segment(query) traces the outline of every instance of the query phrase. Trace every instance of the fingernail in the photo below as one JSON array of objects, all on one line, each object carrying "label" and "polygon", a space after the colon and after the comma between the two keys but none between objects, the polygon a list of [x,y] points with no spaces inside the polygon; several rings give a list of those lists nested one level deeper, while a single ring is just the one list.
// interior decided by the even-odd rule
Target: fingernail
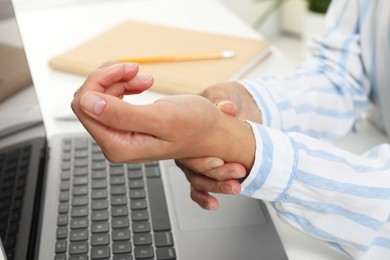
[{"label": "fingernail", "polygon": [[240,194],[240,188],[238,188],[234,186],[227,185],[222,187],[222,191],[227,194]]},{"label": "fingernail", "polygon": [[139,65],[136,63],[124,63],[124,65],[126,68],[127,69],[132,70],[138,68]]},{"label": "fingernail", "polygon": [[226,101],[222,101],[216,104],[217,108],[222,108],[225,104],[229,104],[233,102],[227,100]]},{"label": "fingernail", "polygon": [[106,105],[106,101],[101,97],[90,93],[86,93],[81,99],[81,106],[87,111],[96,115],[100,115],[103,111]]},{"label": "fingernail", "polygon": [[233,191],[233,187],[229,186],[231,185],[227,185],[222,187],[222,191],[226,194],[231,194],[235,193]]},{"label": "fingernail", "polygon": [[218,209],[218,206],[213,203],[206,203],[205,208],[205,209],[209,210],[214,211]]},{"label": "fingernail", "polygon": [[209,162],[208,160],[208,165],[212,168],[216,168],[221,166],[224,165],[224,161],[222,159],[216,158],[210,158]]},{"label": "fingernail", "polygon": [[245,177],[245,174],[247,173],[238,170],[236,169],[232,169],[234,170],[230,171],[230,173],[229,173],[231,177],[236,179],[240,178]]},{"label": "fingernail", "polygon": [[143,74],[137,76],[142,80],[147,81],[153,80],[152,79],[154,78],[150,75],[141,75]]},{"label": "fingernail", "polygon": [[241,193],[241,186],[236,186],[232,187],[232,191],[234,195],[235,193],[237,195]]}]

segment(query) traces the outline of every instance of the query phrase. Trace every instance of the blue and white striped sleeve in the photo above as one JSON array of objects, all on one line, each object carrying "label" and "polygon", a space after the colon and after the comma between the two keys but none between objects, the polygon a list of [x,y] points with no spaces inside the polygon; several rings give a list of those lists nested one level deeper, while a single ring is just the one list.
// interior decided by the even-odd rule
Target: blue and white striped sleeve
[{"label": "blue and white striped sleeve", "polygon": [[255,161],[250,173],[242,185],[242,194],[248,196],[272,202],[279,216],[295,227],[329,243],[333,247],[354,258],[360,258],[368,250],[376,255],[375,259],[388,259],[390,255],[390,145],[386,144],[374,148],[362,155],[356,155],[340,149],[322,140],[334,140],[352,130],[354,125],[371,105],[369,98],[371,87],[365,68],[362,62],[359,29],[364,21],[366,8],[362,5],[373,2],[368,0],[338,0],[332,2],[327,18],[329,32],[326,37],[314,41],[314,59],[300,67],[288,76],[263,78],[256,80],[244,80],[240,81],[251,94],[262,112],[263,125],[250,122],[256,141],[256,150]]},{"label": "blue and white striped sleeve", "polygon": [[327,242],[338,250],[356,259],[369,250],[374,251],[380,256],[374,259],[386,259],[390,254],[390,145],[381,145],[360,156],[350,153],[311,137],[298,133],[287,133],[262,125],[249,122],[256,138],[256,149],[255,162],[251,172],[242,184],[242,195],[272,202],[275,209],[280,217],[298,229]]},{"label": "blue and white striped sleeve", "polygon": [[362,112],[367,110],[371,105],[368,95],[371,87],[362,62],[359,29],[359,24],[364,22],[360,15],[360,1],[356,0],[333,1],[327,16],[328,35],[312,42],[311,46],[313,59],[307,62],[285,77],[264,77],[257,80],[243,80],[239,81],[251,94],[262,112],[263,125],[289,132],[297,132],[318,138],[329,140],[334,140],[352,130],[355,123],[361,118]]}]

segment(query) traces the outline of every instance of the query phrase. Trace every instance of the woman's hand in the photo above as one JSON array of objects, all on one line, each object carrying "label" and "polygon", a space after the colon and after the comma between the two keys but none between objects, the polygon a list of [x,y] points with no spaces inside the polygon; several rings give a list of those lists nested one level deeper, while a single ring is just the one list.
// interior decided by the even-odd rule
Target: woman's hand
[{"label": "woman's hand", "polygon": [[236,161],[248,168],[252,167],[254,152],[254,139],[250,125],[223,113],[206,98],[196,95],[186,95],[166,97],[148,105],[132,105],[120,99],[127,94],[139,93],[149,88],[152,84],[152,78],[138,75],[138,67],[132,64],[117,64],[99,69],[90,75],[75,96],[72,105],[72,109],[89,132],[100,146],[108,159],[114,162],[136,162],[152,160],[203,157],[216,157],[221,158],[225,161]]}]

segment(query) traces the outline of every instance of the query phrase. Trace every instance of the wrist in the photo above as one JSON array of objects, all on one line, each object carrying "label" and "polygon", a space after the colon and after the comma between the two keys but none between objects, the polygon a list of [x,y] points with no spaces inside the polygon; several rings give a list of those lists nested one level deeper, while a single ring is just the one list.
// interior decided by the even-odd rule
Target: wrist
[{"label": "wrist", "polygon": [[231,117],[226,117],[227,123],[223,124],[225,127],[223,136],[222,141],[221,154],[221,158],[228,162],[233,162],[242,164],[246,169],[248,173],[251,170],[254,163],[256,144],[255,138],[252,129],[251,125],[244,121]]}]

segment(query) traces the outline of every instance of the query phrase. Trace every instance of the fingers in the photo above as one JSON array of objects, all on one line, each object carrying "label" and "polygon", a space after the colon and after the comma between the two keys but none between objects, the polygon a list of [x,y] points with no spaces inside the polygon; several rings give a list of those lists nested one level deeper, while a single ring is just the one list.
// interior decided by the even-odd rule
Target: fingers
[{"label": "fingers", "polygon": [[235,117],[237,113],[237,106],[232,102],[228,100],[224,100],[216,104],[217,108],[222,112],[231,116]]},{"label": "fingers", "polygon": [[202,157],[204,158],[199,158],[183,159],[177,160],[176,163],[182,170],[189,170],[196,173],[218,181],[223,181],[233,179],[237,179],[242,178],[246,176],[246,170],[244,166],[240,164],[236,163],[226,163],[222,160],[218,158],[210,157]]},{"label": "fingers", "polygon": [[102,124],[113,129],[131,132],[139,132],[153,135],[158,133],[158,127],[152,122],[158,122],[158,111],[155,111],[152,105],[132,105],[118,98],[105,94],[93,92],[87,92],[80,98],[80,109],[93,118]]},{"label": "fingers", "polygon": [[92,73],[91,73],[82,86],[75,94],[75,98],[76,98],[88,91],[94,91],[104,93],[115,96],[120,97],[124,95],[131,94],[137,94],[142,92],[149,88],[153,85],[153,79],[151,76],[143,75],[138,75],[139,68],[137,64],[133,63],[106,63],[98,69]]},{"label": "fingers", "polygon": [[90,75],[87,80],[91,80],[95,81],[99,85],[106,88],[111,86],[114,83],[121,81],[127,81],[131,79],[137,75],[139,71],[139,66],[135,63],[116,63],[116,64],[105,66],[104,65]]},{"label": "fingers", "polygon": [[197,173],[185,167],[179,162],[177,162],[178,167],[182,169],[187,179],[191,184],[191,186],[197,190],[202,191],[225,194],[240,194],[241,190],[241,187],[239,182],[233,179],[222,180],[220,181]]},{"label": "fingers", "polygon": [[208,192],[204,191],[199,191],[195,189],[191,186],[191,191],[190,193],[191,199],[204,209],[211,210],[217,210],[219,207],[219,203],[217,199],[209,194]]}]

